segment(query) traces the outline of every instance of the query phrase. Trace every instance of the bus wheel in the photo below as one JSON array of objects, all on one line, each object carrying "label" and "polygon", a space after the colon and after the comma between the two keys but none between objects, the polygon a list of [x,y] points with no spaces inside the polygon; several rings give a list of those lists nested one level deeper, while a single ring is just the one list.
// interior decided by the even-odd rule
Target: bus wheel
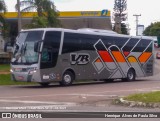
[{"label": "bus wheel", "polygon": [[42,85],[40,86],[46,87],[51,83],[46,82],[42,82],[38,84]]},{"label": "bus wheel", "polygon": [[64,86],[68,86],[72,84],[74,77],[73,73],[69,71],[66,71],[63,75],[62,82],[61,80],[60,85]]},{"label": "bus wheel", "polygon": [[127,78],[121,80],[126,81],[134,81],[136,76],[134,69],[129,69],[127,74]]}]

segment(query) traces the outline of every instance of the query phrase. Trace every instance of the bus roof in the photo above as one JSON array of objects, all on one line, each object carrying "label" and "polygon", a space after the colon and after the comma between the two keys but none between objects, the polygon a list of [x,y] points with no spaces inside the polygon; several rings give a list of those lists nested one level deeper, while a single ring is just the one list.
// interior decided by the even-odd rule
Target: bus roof
[{"label": "bus roof", "polygon": [[133,36],[121,34],[119,34],[113,31],[109,30],[95,29],[87,28],[83,28],[76,30],[71,29],[59,28],[37,28],[35,29],[28,29],[22,30],[22,32],[25,31],[38,31],[42,30],[43,31],[61,31],[68,32],[77,33],[86,34],[101,35],[108,36],[106,35],[111,36],[121,37],[130,38],[135,38],[142,39],[140,38],[147,39],[152,39],[153,41],[153,38],[145,36]]}]

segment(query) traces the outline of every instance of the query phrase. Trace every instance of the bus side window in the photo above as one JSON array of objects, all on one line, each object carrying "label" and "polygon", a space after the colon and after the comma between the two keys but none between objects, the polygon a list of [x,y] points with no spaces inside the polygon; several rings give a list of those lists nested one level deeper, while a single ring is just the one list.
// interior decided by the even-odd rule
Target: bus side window
[{"label": "bus side window", "polygon": [[44,48],[42,52],[42,57],[41,55],[42,61],[43,62],[47,62],[52,60],[50,58],[52,57],[49,56],[50,54],[47,48]]},{"label": "bus side window", "polygon": [[42,62],[40,66],[42,66],[39,68],[43,69],[48,68],[52,68],[56,66],[58,58],[59,49],[61,36],[61,32],[57,31],[47,31],[45,35],[43,46],[43,48],[41,58],[41,62]]}]

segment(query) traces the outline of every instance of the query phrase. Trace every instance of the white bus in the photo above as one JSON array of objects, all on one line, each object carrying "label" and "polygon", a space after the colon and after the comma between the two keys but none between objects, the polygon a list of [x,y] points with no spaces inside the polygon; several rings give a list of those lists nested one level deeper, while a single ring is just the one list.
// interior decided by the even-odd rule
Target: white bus
[{"label": "white bus", "polygon": [[153,76],[153,64],[154,60],[153,51],[153,40],[149,38],[145,37],[134,37],[126,35],[121,35],[111,31],[90,29],[84,29],[74,30],[58,28],[42,28],[40,29],[36,29],[24,30],[20,32],[15,45],[13,53],[13,57],[11,61],[11,74],[12,80],[18,81],[37,82],[44,86],[57,81],[62,85],[66,86],[71,85],[73,81],[78,80],[99,80],[112,81],[115,79],[119,79],[133,81],[137,77]]}]

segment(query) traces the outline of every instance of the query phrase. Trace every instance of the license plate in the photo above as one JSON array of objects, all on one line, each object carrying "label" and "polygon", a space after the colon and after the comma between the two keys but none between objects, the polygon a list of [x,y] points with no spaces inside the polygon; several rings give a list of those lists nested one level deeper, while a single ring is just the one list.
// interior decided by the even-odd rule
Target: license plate
[{"label": "license plate", "polygon": [[24,80],[24,77],[22,76],[18,76],[18,80]]}]

